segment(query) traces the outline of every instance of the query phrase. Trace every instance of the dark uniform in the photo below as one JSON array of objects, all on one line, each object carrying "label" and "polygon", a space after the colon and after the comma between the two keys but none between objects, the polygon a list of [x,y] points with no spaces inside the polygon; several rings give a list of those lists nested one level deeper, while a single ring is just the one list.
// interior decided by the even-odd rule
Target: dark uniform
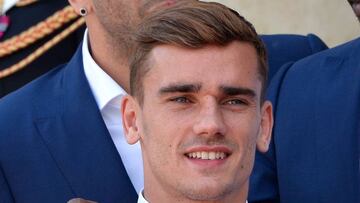
[{"label": "dark uniform", "polygon": [[[19,88],[58,65],[69,61],[71,57],[74,53],[83,37],[85,25],[83,25],[68,36],[28,65],[23,69],[3,78],[0,78],[0,98],[13,91]],[[40,0],[25,6],[15,6],[5,13],[10,19],[10,24],[0,41],[1,44],[6,40],[24,31],[42,21],[43,21],[58,11],[69,5],[67,0]],[[0,71],[5,69],[19,62],[32,53],[38,48],[53,38],[62,31],[70,26],[77,19],[74,19],[59,28],[49,35],[39,40],[23,49],[9,55],[0,58]]]}]

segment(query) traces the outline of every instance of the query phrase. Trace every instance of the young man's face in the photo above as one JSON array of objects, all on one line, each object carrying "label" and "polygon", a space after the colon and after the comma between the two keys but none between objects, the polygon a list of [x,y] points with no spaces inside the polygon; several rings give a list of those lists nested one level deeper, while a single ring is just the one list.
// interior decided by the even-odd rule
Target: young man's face
[{"label": "young man's face", "polygon": [[262,107],[260,102],[261,84],[260,77],[258,73],[258,62],[255,49],[249,44],[241,42],[234,42],[225,47],[209,46],[195,50],[166,45],[155,47],[150,54],[150,67],[143,79],[144,95],[143,105],[139,105],[134,99],[127,97],[123,103],[123,115],[128,141],[133,143],[140,139],[143,154],[145,177],[145,197],[152,193],[160,197],[168,195],[176,199],[190,200],[224,200],[241,195],[245,199],[247,195],[248,179],[252,169],[256,143],[261,151],[266,151],[270,137],[272,125],[272,111],[270,103],[265,102]]}]

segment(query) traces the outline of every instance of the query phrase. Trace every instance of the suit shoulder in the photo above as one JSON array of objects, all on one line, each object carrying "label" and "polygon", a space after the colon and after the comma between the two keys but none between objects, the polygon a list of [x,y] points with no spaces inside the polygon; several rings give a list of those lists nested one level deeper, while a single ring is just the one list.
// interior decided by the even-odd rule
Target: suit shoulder
[{"label": "suit shoulder", "polygon": [[[297,61],[297,62],[285,65],[281,68],[283,71],[277,75],[279,77],[274,78],[270,85],[269,92],[270,92],[275,83],[276,88],[273,91],[277,92],[284,88],[291,87],[289,90],[294,88],[295,85],[299,89],[294,92],[307,92],[303,90],[306,85],[309,89],[313,88],[315,84],[318,84],[319,78],[326,78],[332,75],[340,74],[339,73],[340,70],[344,71],[348,68],[344,68],[342,64],[347,64],[342,62],[343,61],[356,56],[360,50],[360,38],[356,39],[338,46],[327,50],[322,51]],[[304,85],[304,81],[309,81],[307,82]],[[354,66],[350,68],[358,68]],[[355,74],[351,75],[355,77]]]},{"label": "suit shoulder", "polygon": [[325,62],[327,66],[335,63],[330,63],[332,62],[339,63],[343,60],[353,56],[355,54],[357,55],[360,50],[360,38],[359,38],[330,49],[325,50],[314,54],[297,61],[287,68],[286,77],[283,78],[287,78],[290,76],[299,77],[302,75],[306,75],[303,77],[307,77],[310,75],[314,75],[318,74],[322,75],[323,68],[328,69],[330,67],[324,67]]},{"label": "suit shoulder", "polygon": [[56,90],[60,88],[62,84],[62,76],[64,71],[65,65],[62,65],[33,81],[16,91],[0,99],[0,125],[9,122],[15,121],[31,115],[33,110],[34,106],[46,105],[46,101],[54,97],[57,91]]},{"label": "suit shoulder", "polygon": [[[314,34],[303,35],[293,34],[273,34],[271,35],[261,35],[261,38],[269,49],[273,48],[278,49],[282,47],[283,48],[288,51],[299,52],[300,54],[303,53],[303,55],[309,55],[313,53],[316,53],[320,51],[328,49],[327,45],[317,36]],[[289,47],[296,47],[296,49],[293,49]]]},{"label": "suit shoulder", "polygon": [[342,44],[330,49],[322,51],[317,54],[310,56],[302,60],[301,60],[294,64],[295,66],[304,63],[314,63],[314,62],[323,60],[326,58],[331,57],[346,58],[350,56],[356,51],[360,50],[360,38],[353,40],[346,43]]}]

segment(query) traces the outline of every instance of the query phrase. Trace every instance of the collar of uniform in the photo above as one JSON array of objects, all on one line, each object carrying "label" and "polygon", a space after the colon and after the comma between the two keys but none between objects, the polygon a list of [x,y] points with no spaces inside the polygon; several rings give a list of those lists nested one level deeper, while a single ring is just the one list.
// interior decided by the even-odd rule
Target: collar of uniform
[{"label": "collar of uniform", "polygon": [[4,14],[18,2],[20,0],[4,0],[3,5],[2,11],[0,11],[0,14]]},{"label": "collar of uniform", "polygon": [[[150,203],[144,198],[143,191],[145,190],[142,189],[139,194],[138,196],[138,200],[137,203]],[[245,202],[248,203],[248,201]]]},{"label": "collar of uniform", "polygon": [[[120,96],[127,94],[108,74],[101,69],[99,65],[95,62],[90,53],[89,48],[88,34],[88,30],[86,30],[84,36],[82,48],[83,60],[84,71],[87,79],[100,111],[102,111],[107,104],[111,102],[115,99],[117,100]],[[120,109],[120,104],[119,107]]]}]

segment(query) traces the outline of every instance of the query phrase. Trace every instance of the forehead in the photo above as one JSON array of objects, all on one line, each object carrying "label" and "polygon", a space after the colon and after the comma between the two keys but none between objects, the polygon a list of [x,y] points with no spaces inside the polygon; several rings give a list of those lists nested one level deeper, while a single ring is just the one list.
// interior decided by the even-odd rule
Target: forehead
[{"label": "forehead", "polygon": [[144,79],[144,88],[148,85],[152,85],[160,87],[173,83],[202,84],[203,87],[213,88],[217,89],[221,86],[229,86],[244,87],[252,89],[259,95],[261,90],[261,83],[258,71],[258,58],[255,48],[249,43],[235,41],[226,46],[216,46],[212,45],[206,46],[200,49],[193,49],[178,47],[170,45],[161,45],[154,48],[149,55],[149,65],[150,69]]}]

